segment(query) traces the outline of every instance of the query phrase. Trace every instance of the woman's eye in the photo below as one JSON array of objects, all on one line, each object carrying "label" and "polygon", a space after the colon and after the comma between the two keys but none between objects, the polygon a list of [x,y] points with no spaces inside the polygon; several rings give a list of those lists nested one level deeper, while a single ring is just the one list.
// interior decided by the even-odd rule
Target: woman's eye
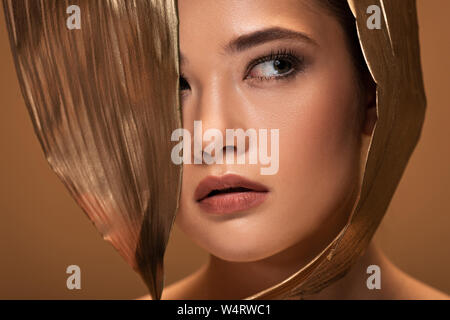
[{"label": "woman's eye", "polygon": [[256,78],[263,79],[274,78],[284,76],[294,71],[294,67],[292,62],[287,59],[283,58],[277,58],[279,59],[274,59],[260,63],[256,65],[252,68],[248,74],[247,78]]},{"label": "woman's eye", "polygon": [[180,76],[179,84],[180,90],[180,91],[189,90],[191,89],[189,84],[187,80],[182,76]]}]

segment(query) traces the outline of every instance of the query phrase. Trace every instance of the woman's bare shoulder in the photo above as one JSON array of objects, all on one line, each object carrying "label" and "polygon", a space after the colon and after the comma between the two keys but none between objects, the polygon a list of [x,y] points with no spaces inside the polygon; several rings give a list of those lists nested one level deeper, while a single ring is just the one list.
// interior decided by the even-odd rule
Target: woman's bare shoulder
[{"label": "woman's bare shoulder", "polygon": [[134,299],[135,300],[152,300],[152,297],[148,294],[149,295],[145,295]]},{"label": "woman's bare shoulder", "polygon": [[[162,300],[177,300],[181,299],[182,294],[183,290],[183,286],[181,285],[182,281],[173,284],[164,289],[162,295]],[[142,296],[135,299],[136,300],[153,300],[153,298],[148,294],[143,296]]]},{"label": "woman's bare shoulder", "polygon": [[412,300],[449,300],[450,296],[447,294],[417,279],[412,276],[401,270],[395,266],[393,271],[391,275],[395,280],[392,281],[394,286],[396,287],[395,293],[393,295],[393,299]]},{"label": "woman's bare shoulder", "polygon": [[449,300],[450,296],[443,292],[408,275],[406,275],[406,279],[404,283],[404,296],[409,299],[414,300]]}]

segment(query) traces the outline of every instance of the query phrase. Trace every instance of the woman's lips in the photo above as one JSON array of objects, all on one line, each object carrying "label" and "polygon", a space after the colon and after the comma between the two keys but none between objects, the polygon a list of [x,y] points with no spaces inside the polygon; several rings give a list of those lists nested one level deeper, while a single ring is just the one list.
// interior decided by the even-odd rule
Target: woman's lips
[{"label": "woman's lips", "polygon": [[267,187],[259,183],[249,180],[237,175],[228,174],[220,177],[214,176],[209,176],[201,181],[195,190],[194,197],[202,209],[210,213],[220,214],[231,213],[242,211],[255,207],[264,202],[267,197],[269,191]]}]

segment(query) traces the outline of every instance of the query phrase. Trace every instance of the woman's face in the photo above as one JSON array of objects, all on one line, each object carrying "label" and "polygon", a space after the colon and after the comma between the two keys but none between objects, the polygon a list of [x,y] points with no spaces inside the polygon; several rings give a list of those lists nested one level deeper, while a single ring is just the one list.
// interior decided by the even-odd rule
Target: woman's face
[{"label": "woman's face", "polygon": [[[364,108],[358,94],[355,63],[346,43],[346,36],[337,19],[314,1],[284,0],[179,0],[181,66],[183,125],[194,137],[194,120],[201,120],[203,132],[212,128],[220,130],[226,136],[225,129],[279,129],[279,144],[268,135],[269,151],[273,143],[279,153],[278,172],[263,176],[260,169],[268,165],[258,164],[197,164],[184,164],[180,208],[176,220],[179,227],[196,243],[215,256],[228,261],[254,261],[266,258],[293,247],[305,259],[311,259],[335,237],[346,223],[356,197],[360,154],[360,140],[363,133],[359,108]],[[205,192],[226,187],[242,187],[204,198]],[[238,153],[237,148],[224,148],[224,158],[227,153]],[[255,183],[249,185],[232,175],[240,176]],[[211,176],[220,178],[215,180],[203,180]],[[227,176],[231,180],[219,180]]]}]

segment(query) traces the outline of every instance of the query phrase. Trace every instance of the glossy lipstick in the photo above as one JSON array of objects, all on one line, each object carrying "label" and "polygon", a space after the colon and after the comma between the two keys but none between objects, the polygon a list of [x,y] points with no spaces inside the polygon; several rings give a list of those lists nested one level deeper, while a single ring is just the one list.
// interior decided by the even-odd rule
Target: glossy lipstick
[{"label": "glossy lipstick", "polygon": [[201,181],[197,187],[194,194],[195,200],[204,211],[214,214],[227,214],[246,210],[258,206],[266,200],[269,191],[267,187],[261,184],[233,174],[229,174],[222,176],[209,176]]}]

